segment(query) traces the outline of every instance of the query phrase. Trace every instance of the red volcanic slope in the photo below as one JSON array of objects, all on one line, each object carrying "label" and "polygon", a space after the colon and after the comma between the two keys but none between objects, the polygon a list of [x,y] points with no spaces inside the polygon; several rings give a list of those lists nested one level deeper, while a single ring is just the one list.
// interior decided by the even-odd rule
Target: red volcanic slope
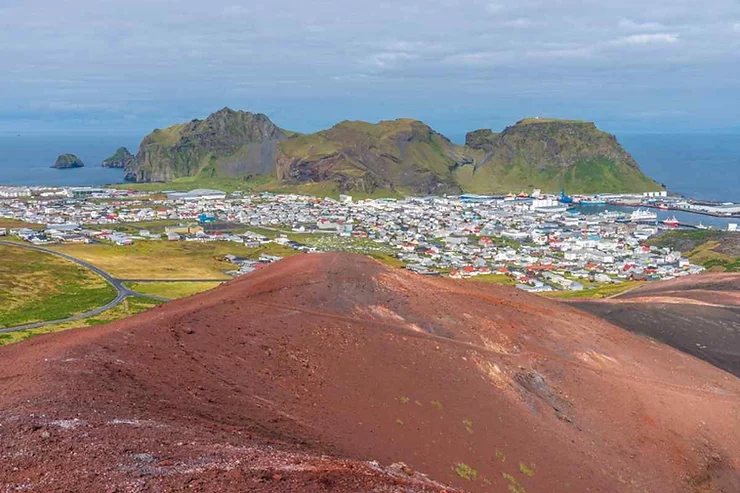
[{"label": "red volcanic slope", "polygon": [[326,491],[440,491],[443,487],[422,476],[469,491],[604,491],[635,492],[740,491],[740,380],[669,347],[629,333],[569,307],[502,286],[429,278],[387,268],[368,258],[339,254],[295,256],[204,294],[181,300],[129,319],[103,326],[40,337],[0,349],[0,478],[7,490],[22,488],[38,491]]}]

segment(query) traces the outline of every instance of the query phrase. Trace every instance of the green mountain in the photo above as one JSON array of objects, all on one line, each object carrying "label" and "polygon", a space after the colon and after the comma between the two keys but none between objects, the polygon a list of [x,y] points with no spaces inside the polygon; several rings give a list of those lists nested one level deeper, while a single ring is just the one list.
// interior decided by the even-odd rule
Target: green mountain
[{"label": "green mountain", "polygon": [[67,169],[84,167],[83,162],[76,155],[70,154],[63,154],[59,155],[54,164],[49,167],[59,169]]},{"label": "green mountain", "polygon": [[614,136],[600,130],[591,122],[534,118],[523,120],[499,133],[494,133],[489,130],[480,130],[469,133],[466,139],[468,147],[484,154],[474,165],[462,167],[456,170],[456,179],[466,191],[477,193],[506,192],[538,188],[548,192],[555,192],[563,188],[572,193],[613,192],[637,192],[661,190],[661,186],[643,174],[635,161],[622,147]]},{"label": "green mountain", "polygon": [[286,184],[298,184],[308,182],[335,182],[342,191],[356,190],[371,193],[378,189],[383,189],[412,194],[429,194],[460,193],[461,189],[454,179],[453,170],[461,164],[472,161],[467,158],[465,149],[451,143],[448,139],[421,122],[407,119],[400,119],[372,124],[364,122],[350,121],[341,122],[330,129],[313,134],[298,136],[281,142],[277,166],[277,179]]},{"label": "green mountain", "polygon": [[203,119],[156,130],[144,138],[134,160],[126,166],[126,179],[133,181],[169,181],[175,178],[200,175],[237,177],[254,174],[274,174],[278,142],[287,138],[292,134],[273,124],[267,116],[225,108]]},{"label": "green mountain", "polygon": [[371,193],[382,191],[404,194],[504,193],[539,188],[550,193],[564,188],[570,193],[609,192],[638,192],[660,190],[660,186],[642,173],[633,158],[623,149],[614,136],[599,130],[590,122],[547,119],[525,119],[499,133],[484,129],[468,133],[465,146],[457,146],[422,122],[409,119],[382,121],[376,124],[348,120],[321,132],[303,135],[280,129],[264,115],[231,110],[226,108],[205,118],[155,131],[144,138],[135,158],[125,166],[127,179],[144,182],[190,177],[221,180],[259,176],[262,181],[282,190],[307,189]]},{"label": "green mountain", "polygon": [[101,162],[101,166],[109,168],[124,168],[131,163],[134,159],[134,157],[129,151],[126,147],[119,147],[113,155]]}]

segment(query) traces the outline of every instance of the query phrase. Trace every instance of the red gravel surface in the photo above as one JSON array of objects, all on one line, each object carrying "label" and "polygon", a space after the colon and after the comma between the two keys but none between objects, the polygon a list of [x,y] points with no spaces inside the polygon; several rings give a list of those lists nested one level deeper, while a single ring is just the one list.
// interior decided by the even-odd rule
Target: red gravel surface
[{"label": "red gravel surface", "polygon": [[740,274],[731,273],[688,276],[669,281],[649,283],[615,298],[602,300],[572,300],[570,304],[633,332],[646,335],[706,361],[735,375],[740,377]]},{"label": "red gravel surface", "polygon": [[298,255],[215,289],[112,324],[39,337],[0,349],[0,491],[441,491],[455,488],[468,491],[554,492],[558,491],[643,492],[740,491],[740,382],[736,377],[665,345],[640,337],[565,305],[502,286],[429,278],[387,268],[367,258],[342,254]]}]

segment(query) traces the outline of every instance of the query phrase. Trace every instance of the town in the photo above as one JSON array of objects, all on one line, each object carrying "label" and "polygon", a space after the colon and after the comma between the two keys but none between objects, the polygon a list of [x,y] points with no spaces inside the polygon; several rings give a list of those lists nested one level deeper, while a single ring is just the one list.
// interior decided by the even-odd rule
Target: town
[{"label": "town", "polygon": [[[0,235],[39,245],[106,242],[125,248],[137,242],[159,241],[178,242],[236,242],[252,248],[271,243],[305,252],[340,250],[373,255],[382,255],[419,274],[465,278],[480,277],[511,284],[530,292],[569,291],[636,280],[663,280],[702,272],[703,267],[693,265],[678,252],[644,244],[663,227],[648,211],[639,210],[631,214],[609,211],[590,215],[571,210],[556,197],[543,195],[536,191],[532,196],[495,198],[467,195],[463,196],[356,200],[345,194],[336,199],[287,194],[224,192],[215,189],[157,193],[111,188],[0,187],[0,217],[19,222],[17,227],[0,228]],[[239,275],[281,258],[277,255],[262,254],[256,259],[244,259],[233,255],[228,259],[239,264],[230,274]],[[152,231],[154,225],[164,226],[164,231]]]}]

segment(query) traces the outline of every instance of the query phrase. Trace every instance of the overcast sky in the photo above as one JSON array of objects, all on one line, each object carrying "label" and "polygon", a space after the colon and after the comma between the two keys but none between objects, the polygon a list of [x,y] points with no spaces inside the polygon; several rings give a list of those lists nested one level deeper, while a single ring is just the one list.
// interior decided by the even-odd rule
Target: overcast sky
[{"label": "overcast sky", "polygon": [[205,115],[222,107],[264,112],[285,129],[315,131],[344,119],[376,120],[403,117],[420,118],[454,139],[479,126],[499,129],[525,116],[545,116],[594,120],[603,128],[616,132],[738,130],[740,110],[740,1],[736,0],[581,0],[391,0],[272,0],[265,2],[226,0],[0,0],[0,131],[140,132]]}]

